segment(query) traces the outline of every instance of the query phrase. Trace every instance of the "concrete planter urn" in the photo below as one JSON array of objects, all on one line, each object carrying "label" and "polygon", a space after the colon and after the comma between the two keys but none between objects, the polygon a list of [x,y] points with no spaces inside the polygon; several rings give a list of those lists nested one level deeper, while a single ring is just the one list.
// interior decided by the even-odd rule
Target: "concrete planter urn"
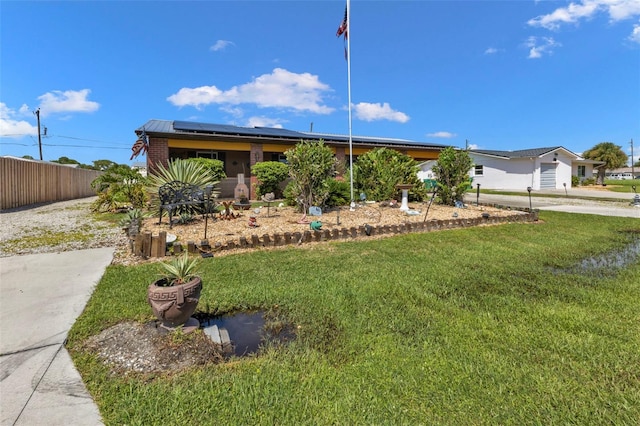
[{"label": "concrete planter urn", "polygon": [[196,310],[202,288],[202,279],[193,272],[198,259],[190,260],[186,252],[185,255],[175,259],[169,263],[163,263],[166,275],[152,283],[147,290],[147,299],[155,316],[161,323],[161,327],[171,331],[179,327],[186,333],[199,328],[199,322],[191,316]]}]

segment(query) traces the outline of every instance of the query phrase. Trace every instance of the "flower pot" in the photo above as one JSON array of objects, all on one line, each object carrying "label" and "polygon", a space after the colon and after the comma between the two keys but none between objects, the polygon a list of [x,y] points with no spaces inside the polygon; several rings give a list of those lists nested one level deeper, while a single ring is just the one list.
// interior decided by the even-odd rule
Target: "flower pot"
[{"label": "flower pot", "polygon": [[202,282],[199,276],[184,284],[167,286],[167,279],[161,279],[151,284],[148,288],[148,301],[155,315],[162,323],[162,327],[171,330],[181,326],[185,332],[191,331],[199,327],[199,322],[190,316],[194,313],[197,306],[202,288]]},{"label": "flower pot", "polygon": [[251,208],[251,204],[250,202],[244,203],[239,202],[233,204],[234,209],[239,210],[248,210]]}]

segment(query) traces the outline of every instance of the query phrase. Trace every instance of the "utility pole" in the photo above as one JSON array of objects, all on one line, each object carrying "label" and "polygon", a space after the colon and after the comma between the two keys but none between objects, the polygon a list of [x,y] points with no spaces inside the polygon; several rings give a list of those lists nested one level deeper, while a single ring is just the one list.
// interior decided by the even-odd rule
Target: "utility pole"
[{"label": "utility pole", "polygon": [[39,108],[33,113],[35,114],[37,118],[38,134],[39,154],[40,159],[41,161],[43,160],[42,149],[41,135],[40,122],[40,110]]}]

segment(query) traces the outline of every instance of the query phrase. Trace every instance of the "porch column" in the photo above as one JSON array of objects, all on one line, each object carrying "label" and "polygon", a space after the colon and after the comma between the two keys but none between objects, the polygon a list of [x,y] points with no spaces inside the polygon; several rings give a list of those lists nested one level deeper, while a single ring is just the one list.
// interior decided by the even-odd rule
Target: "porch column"
[{"label": "porch column", "polygon": [[344,147],[336,147],[335,150],[335,156],[338,161],[338,165],[337,174],[339,176],[343,176],[345,173],[348,166],[347,164],[346,151]]}]

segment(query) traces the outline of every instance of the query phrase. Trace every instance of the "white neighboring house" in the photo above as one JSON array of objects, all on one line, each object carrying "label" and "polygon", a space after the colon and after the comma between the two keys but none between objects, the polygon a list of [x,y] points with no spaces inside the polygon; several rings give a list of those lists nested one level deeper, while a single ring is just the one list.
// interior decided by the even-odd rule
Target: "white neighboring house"
[{"label": "white neighboring house", "polygon": [[428,160],[424,162],[419,164],[420,170],[417,174],[419,179],[423,181],[430,179],[435,179],[435,176],[432,170],[433,166],[437,163],[437,160]]},{"label": "white neighboring house", "polygon": [[585,159],[561,146],[553,147],[529,149],[513,151],[482,150],[480,149],[470,150],[469,154],[475,163],[470,172],[474,185],[479,183],[483,189],[525,190],[530,186],[533,190],[548,189],[560,189],[571,188],[571,176],[578,176],[581,181],[592,176],[594,167],[601,166],[601,162]]},{"label": "white neighboring house", "polygon": [[143,176],[146,177],[147,175],[147,170],[146,163],[140,162],[135,162],[131,165],[131,169],[136,170]]}]

